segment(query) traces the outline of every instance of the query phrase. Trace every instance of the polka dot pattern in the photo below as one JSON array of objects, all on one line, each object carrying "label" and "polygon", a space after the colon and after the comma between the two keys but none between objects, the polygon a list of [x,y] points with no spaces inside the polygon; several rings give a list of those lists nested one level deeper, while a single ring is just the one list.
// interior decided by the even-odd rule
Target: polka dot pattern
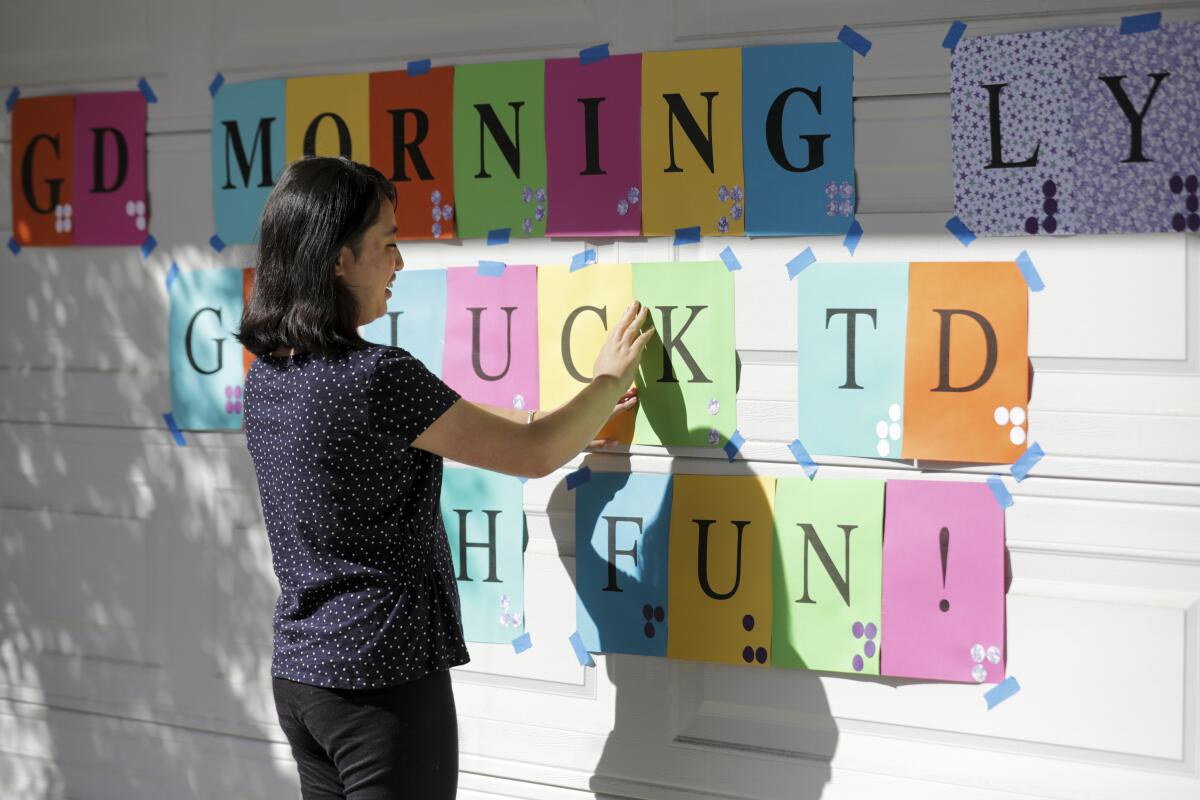
[{"label": "polka dot pattern", "polygon": [[439,505],[443,459],[408,445],[460,397],[403,349],[375,345],[332,358],[308,355],[257,358],[249,372],[243,395],[245,431],[259,486],[274,570],[281,589],[274,613],[272,676],[329,688],[381,688],[417,679],[431,672],[469,662],[462,631],[460,603]]}]

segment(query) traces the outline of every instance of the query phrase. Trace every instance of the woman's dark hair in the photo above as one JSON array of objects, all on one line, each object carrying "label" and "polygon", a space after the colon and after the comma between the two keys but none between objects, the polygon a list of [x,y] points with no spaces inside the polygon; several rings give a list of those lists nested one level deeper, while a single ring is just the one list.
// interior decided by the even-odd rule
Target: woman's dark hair
[{"label": "woman's dark hair", "polygon": [[383,202],[395,203],[395,189],[382,173],[372,167],[343,158],[309,157],[291,163],[284,171],[265,203],[259,226],[259,239],[253,290],[242,316],[238,340],[258,357],[282,347],[329,356],[367,346],[357,332],[358,308],[350,289],[334,274],[341,247],[348,246],[357,257],[364,233],[377,221]]}]

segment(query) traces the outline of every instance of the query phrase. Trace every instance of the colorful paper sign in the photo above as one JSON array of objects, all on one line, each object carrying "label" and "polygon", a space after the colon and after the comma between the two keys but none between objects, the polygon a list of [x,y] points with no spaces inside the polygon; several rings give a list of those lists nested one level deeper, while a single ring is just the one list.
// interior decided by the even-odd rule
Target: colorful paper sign
[{"label": "colorful paper sign", "polygon": [[11,120],[12,149],[11,178],[13,221],[13,236],[21,246],[65,246],[73,243],[73,174],[75,125],[74,120],[75,95],[20,99],[14,104]]},{"label": "colorful paper sign", "polygon": [[641,359],[637,380],[639,399],[634,442],[641,444],[723,447],[736,428],[736,361],[733,276],[720,261],[706,262],[634,264],[633,269],[634,298],[649,308],[655,331]]},{"label": "colorful paper sign", "polygon": [[881,594],[883,543],[884,482],[857,480],[814,480],[803,477],[776,480],[773,585],[773,666],[879,675],[879,648],[881,640]]},{"label": "colorful paper sign", "polygon": [[450,268],[447,272],[447,296],[443,380],[468,400],[495,406],[532,410],[540,407],[537,338],[537,267],[509,265],[500,276],[480,275],[475,267]]},{"label": "colorful paper sign", "polygon": [[170,365],[172,414],[180,430],[239,430],[242,426],[241,396],[243,384],[242,347],[234,337],[242,316],[244,270],[236,268],[181,270],[168,290],[170,305],[168,328],[168,356]]},{"label": "colorful paper sign", "polygon": [[673,480],[669,553],[668,593],[671,616],[668,656],[675,659],[767,666],[771,663],[772,608],[772,558],[774,479],[760,476],[717,476],[677,475]]},{"label": "colorful paper sign", "polygon": [[613,56],[593,63],[582,63],[579,58],[558,59],[546,61],[545,85],[548,194],[555,199],[554,212],[548,216],[546,231],[547,236],[575,237],[598,236],[638,236],[641,232],[641,54]]},{"label": "colorful paper sign", "polygon": [[667,654],[670,607],[668,597],[668,540],[671,516],[672,481],[670,475],[625,473],[593,473],[590,479],[576,488],[576,555],[577,627],[588,651],[663,656]]},{"label": "colorful paper sign", "polygon": [[355,161],[369,162],[371,158],[371,145],[369,115],[369,73],[351,74],[287,79],[285,88],[286,102],[286,161],[290,163],[306,156],[342,156]]},{"label": "colorful paper sign", "polygon": [[265,80],[226,85],[213,97],[212,140],[212,170],[214,218],[217,235],[227,244],[246,244],[254,242],[262,209],[285,164],[285,80]]},{"label": "colorful paper sign", "polygon": [[909,268],[908,321],[902,458],[1011,464],[1026,450],[1028,386],[1028,288],[1014,262],[914,263]]},{"label": "colorful paper sign", "polygon": [[445,343],[445,318],[447,303],[447,272],[443,269],[430,269],[422,270],[406,269],[396,273],[385,315],[363,327],[362,334],[367,341],[405,349],[424,364],[432,372],[441,378]]},{"label": "colorful paper sign", "polygon": [[887,481],[882,592],[883,623],[882,674],[899,677],[995,684],[1005,676],[1004,512],[985,484],[979,482]]},{"label": "colorful paper sign", "polygon": [[462,238],[486,237],[490,230],[509,229],[511,237],[545,236],[548,207],[544,104],[544,61],[537,60],[501,63],[461,65],[455,71],[453,140],[455,188],[459,206],[458,227]]},{"label": "colorful paper sign", "polygon": [[521,482],[514,477],[467,467],[446,467],[443,473],[440,509],[446,531],[461,603],[464,637],[471,642],[509,643],[525,631],[523,548],[524,536],[523,496]]},{"label": "colorful paper sign", "polygon": [[796,278],[798,302],[798,437],[810,453],[817,454],[900,458],[903,430],[905,341],[908,321],[908,265],[904,263],[821,263],[808,266]]},{"label": "colorful paper sign", "polygon": [[456,206],[454,190],[453,129],[454,67],[439,67],[417,75],[402,71],[372,72],[369,78],[371,147],[370,163],[392,181],[397,193],[396,218],[398,239],[452,239],[456,232]]},{"label": "colorful paper sign", "polygon": [[743,235],[747,199],[743,174],[742,119],[742,61],[740,48],[727,48],[691,51],[644,53],[642,60],[642,102],[641,125],[642,144],[643,232],[646,236],[674,235],[676,229],[699,226],[701,235]]},{"label": "colorful paper sign", "polygon": [[71,214],[73,244],[77,246],[142,244],[148,234],[150,212],[147,201],[146,160],[146,99],[139,91],[82,94],[75,97],[74,125],[74,157]]},{"label": "colorful paper sign", "polygon": [[752,236],[776,236],[806,234],[842,235],[848,230],[856,210],[852,96],[854,53],[840,42],[746,48],[742,50],[742,108],[746,194],[754,200],[746,205],[745,233]]}]

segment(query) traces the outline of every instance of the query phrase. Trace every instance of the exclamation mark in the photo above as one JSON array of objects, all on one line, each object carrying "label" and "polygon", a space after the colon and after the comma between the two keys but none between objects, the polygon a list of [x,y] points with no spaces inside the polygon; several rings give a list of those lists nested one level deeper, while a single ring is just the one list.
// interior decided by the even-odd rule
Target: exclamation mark
[{"label": "exclamation mark", "polygon": [[[946,578],[950,537],[948,528],[942,527],[939,534],[939,541],[942,573],[943,591],[945,591]],[[948,600],[944,598],[939,603],[940,611],[946,612],[950,609],[950,604]]]}]

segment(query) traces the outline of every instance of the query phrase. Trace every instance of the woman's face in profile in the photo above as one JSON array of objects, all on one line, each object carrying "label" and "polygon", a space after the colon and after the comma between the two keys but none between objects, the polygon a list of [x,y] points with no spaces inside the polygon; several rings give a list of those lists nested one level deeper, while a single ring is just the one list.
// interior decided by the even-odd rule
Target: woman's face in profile
[{"label": "woman's face in profile", "polygon": [[335,274],[341,277],[354,296],[359,310],[358,326],[362,326],[384,315],[387,309],[387,302],[391,295],[390,286],[396,271],[403,268],[403,260],[399,253],[395,237],[397,229],[392,205],[388,202],[382,202],[377,220],[363,235],[357,258],[349,247],[342,247]]}]

